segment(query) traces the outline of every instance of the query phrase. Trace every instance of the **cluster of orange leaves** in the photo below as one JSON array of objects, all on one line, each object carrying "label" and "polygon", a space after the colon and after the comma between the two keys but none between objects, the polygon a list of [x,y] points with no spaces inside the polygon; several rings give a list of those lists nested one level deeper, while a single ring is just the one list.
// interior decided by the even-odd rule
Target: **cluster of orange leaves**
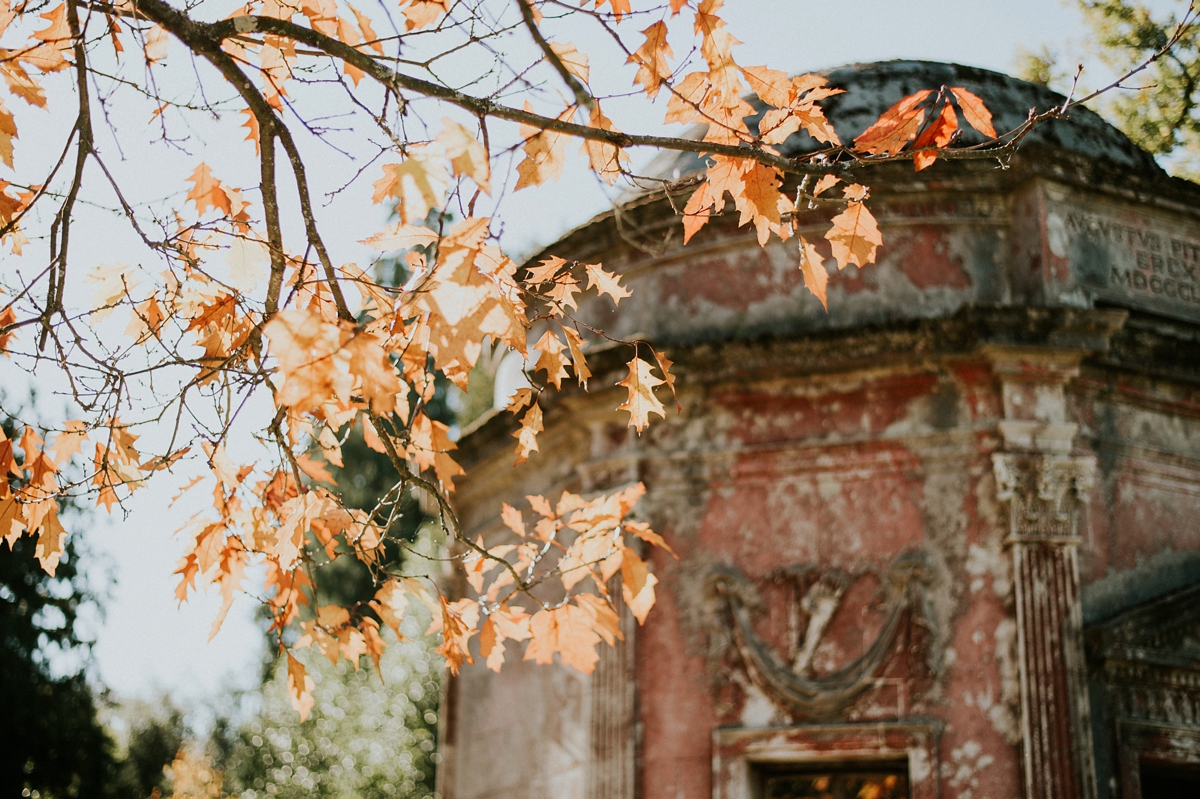
[{"label": "cluster of orange leaves", "polygon": [[[518,419],[516,464],[538,451],[543,393],[573,376],[584,387],[593,375],[586,358],[588,329],[573,317],[586,291],[619,304],[630,292],[603,266],[550,257],[521,269],[493,243],[488,219],[468,216],[442,232],[422,224],[465,187],[490,195],[492,155],[473,130],[447,117],[428,141],[409,143],[374,183],[372,200],[395,208],[399,220],[363,243],[403,259],[409,278],[404,286],[383,285],[357,264],[324,268],[293,252],[273,253],[284,269],[270,283],[283,290],[277,311],[259,298],[272,253],[247,200],[202,162],[191,175],[189,220],[180,212],[170,244],[172,264],[145,287],[137,270],[122,265],[98,266],[85,278],[96,285],[87,319],[94,328],[120,308],[129,314],[124,334],[141,348],[161,350],[194,370],[189,386],[227,389],[256,380],[272,394],[276,415],[266,436],[281,457],[259,463],[237,463],[219,436],[201,444],[213,481],[211,514],[199,514],[188,526],[176,597],[215,585],[224,600],[211,632],[215,635],[254,563],[266,574],[260,595],[278,632],[298,623],[301,633],[287,656],[289,691],[302,716],[312,707],[312,680],[293,651],[312,647],[331,660],[370,658],[378,665],[385,626],[398,635],[410,607],[423,607],[451,670],[480,658],[497,671],[506,658],[506,642],[523,643],[525,660],[565,663],[590,674],[598,660],[596,645],[623,637],[612,586],[640,623],[653,605],[656,580],[634,542],[671,548],[631,512],[644,490],[640,484],[605,496],[528,497],[533,517],[504,504],[501,529],[454,544],[473,595],[450,601],[424,579],[386,574],[383,554],[388,520],[343,506],[326,465],[343,466],[341,446],[354,431],[398,466],[398,490],[422,490],[444,500],[461,474],[450,429],[427,413],[438,373],[464,391],[488,342],[525,357],[531,386],[517,391],[506,410]],[[718,14],[724,0],[669,0],[672,17],[690,9],[704,67],[677,78],[666,17],[641,31],[642,43],[628,57],[648,98],[668,90],[666,122],[705,125],[703,141],[773,152],[798,130],[833,148],[842,144],[818,103],[840,92],[820,77],[738,65],[731,52],[737,43]],[[190,451],[186,445],[152,458],[139,454],[131,427],[113,417],[65,423],[51,448],[28,426],[19,441],[0,438],[0,536],[10,545],[23,534],[37,537],[36,557],[53,574],[66,536],[57,514],[68,462],[92,447],[86,483],[106,508]],[[685,243],[732,202],[740,226],[753,224],[760,244],[797,237],[804,283],[825,304],[828,277],[818,244],[798,234],[798,201],[784,193],[784,173],[757,160],[718,153],[682,212]],[[853,142],[852,153],[886,157],[909,151],[919,171],[956,138],[959,112],[979,133],[994,138],[990,115],[976,96],[958,87],[905,97]],[[74,47],[63,3],[48,10],[25,48],[0,53],[0,71],[11,95],[44,109],[46,94],[26,66],[46,74],[69,67]],[[254,33],[253,14],[289,21],[301,15],[312,29],[364,52],[385,53],[368,16],[335,0],[261,0],[233,11],[240,32]],[[872,264],[882,240],[862,185],[847,182],[823,238],[838,268]],[[676,392],[671,360],[642,342],[632,345],[621,405],[638,433],[666,410],[655,389]],[[293,40],[259,34],[226,39],[221,46],[241,62],[256,63],[265,101],[281,110],[299,57]],[[312,606],[318,569],[339,557],[356,557],[381,576],[380,588],[365,607]],[[560,177],[566,161],[566,133],[522,124],[516,190]],[[150,66],[168,57],[168,36],[125,0],[114,4]],[[40,188],[0,182],[0,224],[17,254],[25,240],[16,224]],[[612,185],[628,169],[626,152],[610,141],[585,140],[580,150],[595,173]],[[429,29],[451,11],[451,0],[400,0],[406,31]],[[552,58],[585,88],[591,78],[588,57],[570,42],[549,42]],[[556,119],[616,132],[597,101],[587,111],[568,104]],[[0,100],[0,160],[12,168],[15,117]],[[824,203],[841,178],[827,173],[803,196]],[[617,23],[633,12],[629,0],[595,0]],[[124,51],[118,19],[108,19],[114,51]],[[0,0],[0,35],[18,14]],[[248,137],[258,148],[258,118],[247,110]],[[754,126],[750,90],[768,107]],[[17,321],[11,304],[0,311],[0,329]],[[344,75],[357,85],[365,73],[343,62]],[[0,353],[8,348],[14,332],[0,333]]]}]

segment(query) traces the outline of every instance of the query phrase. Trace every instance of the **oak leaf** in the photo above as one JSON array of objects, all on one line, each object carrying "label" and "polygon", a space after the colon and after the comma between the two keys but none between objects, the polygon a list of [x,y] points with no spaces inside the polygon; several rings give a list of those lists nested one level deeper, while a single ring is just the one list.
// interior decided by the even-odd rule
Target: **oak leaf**
[{"label": "oak leaf", "polygon": [[531,453],[538,451],[537,434],[543,430],[542,419],[542,412],[539,405],[535,402],[523,416],[520,429],[514,435],[518,440],[518,444],[514,466],[525,463]]},{"label": "oak leaf", "polygon": [[587,611],[574,604],[566,604],[556,608],[539,610],[530,620],[530,638],[523,658],[539,664],[553,663],[555,653],[561,654],[562,664],[571,666],[586,674],[591,674],[599,657],[594,647],[602,640],[594,630],[594,617]]},{"label": "oak leaf", "polygon": [[30,526],[30,532],[38,532],[38,538],[34,553],[44,571],[53,578],[64,549],[64,544],[67,533],[59,520],[56,503],[52,499],[44,501],[49,503],[47,510],[38,527]]},{"label": "oak leaf", "polygon": [[663,404],[654,395],[653,388],[665,382],[653,375],[650,364],[642,359],[636,357],[629,362],[629,376],[616,384],[627,388],[628,399],[616,409],[630,412],[630,425],[640,433],[649,423],[649,414],[654,413],[666,418]]},{"label": "oak leaf", "polygon": [[551,50],[558,58],[567,72],[586,84],[589,80],[589,60],[587,55],[579,51],[572,42],[550,42],[549,46]]},{"label": "oak leaf", "polygon": [[505,525],[519,537],[523,539],[526,537],[524,522],[520,511],[506,503],[502,503],[501,519]]},{"label": "oak leaf", "polygon": [[359,242],[376,250],[384,252],[398,250],[407,250],[412,248],[429,246],[438,240],[438,234],[430,228],[422,226],[398,223]]},{"label": "oak leaf", "polygon": [[780,191],[781,181],[778,173],[774,168],[751,161],[746,161],[741,177],[741,190],[732,194],[735,206],[740,211],[739,226],[754,222],[760,246],[765,246],[772,231],[785,240],[790,234],[790,226],[783,225],[783,215],[793,210],[792,202]]},{"label": "oak leaf", "polygon": [[826,311],[828,311],[827,296],[826,289],[829,277],[822,260],[814,245],[802,236],[798,236],[800,252],[799,266],[803,275],[805,285],[821,302]]},{"label": "oak leaf", "polygon": [[937,149],[944,148],[949,144],[958,128],[957,117],[951,105],[947,103],[942,108],[940,113],[922,132],[913,143],[913,155],[915,171],[921,171],[934,163],[938,157]]},{"label": "oak leaf", "polygon": [[668,30],[666,23],[660,20],[645,29],[641,32],[645,39],[642,45],[628,57],[626,63],[638,64],[639,68],[634,78],[634,83],[642,85],[647,96],[652,99],[656,96],[662,84],[670,79],[671,73],[668,59],[673,56],[673,52],[667,40]]},{"label": "oak leaf", "polygon": [[997,134],[993,126],[991,113],[986,107],[982,99],[973,93],[962,87],[951,87],[951,91],[957,100],[967,122],[976,130],[985,136],[992,139],[997,138]]},{"label": "oak leaf", "polygon": [[31,105],[43,108],[47,108],[47,101],[45,93],[39,82],[27,73],[17,60],[11,59],[0,61],[0,73],[12,94],[21,98]]},{"label": "oak leaf", "polygon": [[549,256],[541,261],[535,266],[525,266],[527,275],[526,282],[533,287],[552,281],[566,263],[566,259],[556,256]]},{"label": "oak leaf", "polygon": [[147,64],[152,65],[166,59],[168,50],[168,32],[159,25],[152,25],[144,34],[144,53]]},{"label": "oak leaf", "polygon": [[289,697],[294,708],[300,716],[301,721],[306,720],[314,704],[312,693],[315,687],[312,678],[308,676],[304,665],[289,652],[287,656],[287,675],[286,684]]},{"label": "oak leaf", "polygon": [[444,148],[454,175],[461,177],[468,177],[484,192],[490,194],[490,168],[486,151],[472,132],[462,125],[446,117],[442,122],[443,127],[436,140]]},{"label": "oak leaf", "polygon": [[580,386],[585,386],[592,373],[588,367],[583,350],[584,343],[580,334],[568,326],[564,325],[563,329],[573,362],[573,368]]},{"label": "oak leaf", "polygon": [[[55,463],[61,465],[67,462],[72,455],[80,452],[82,444],[87,438],[88,434],[85,421],[80,420],[71,420],[63,423],[63,431],[56,436],[53,457]],[[1,474],[4,468],[0,468]]]},{"label": "oak leaf", "polygon": [[14,117],[0,100],[0,160],[13,169],[13,153],[14,149],[13,140],[17,138],[18,133]]},{"label": "oak leaf", "polygon": [[826,174],[819,179],[812,191],[813,196],[819,196],[825,191],[837,184],[840,180],[836,175]]},{"label": "oak leaf", "polygon": [[741,68],[751,89],[762,100],[766,103],[777,108],[786,108],[791,102],[793,98],[793,85],[787,73],[782,71],[771,69],[765,66],[753,66]]},{"label": "oak leaf", "polygon": [[402,12],[406,20],[406,27],[408,31],[419,30],[432,24],[450,11],[450,0],[411,0]]},{"label": "oak leaf", "polygon": [[11,549],[17,541],[25,532],[25,523],[23,517],[23,506],[14,496],[7,496],[0,500],[0,536]]},{"label": "oak leaf", "polygon": [[[588,155],[590,168],[609,185],[613,185],[623,172],[629,157],[623,150],[608,142],[585,139],[579,151]],[[616,130],[611,120],[603,114],[597,101],[590,112],[589,127],[604,130]]]},{"label": "oak leaf", "polygon": [[630,296],[630,292],[619,284],[619,277],[603,269],[602,264],[582,264],[588,277],[588,287],[597,289],[598,294],[606,294],[612,298],[614,305],[618,305],[621,299]]},{"label": "oak leaf", "polygon": [[596,0],[595,7],[598,9],[607,3],[611,6],[613,16],[618,23],[623,16],[632,12],[631,4],[630,0]]},{"label": "oak leaf", "polygon": [[923,90],[902,99],[889,108],[878,120],[854,140],[856,150],[873,154],[894,154],[904,148],[917,134],[925,117],[926,109],[920,105],[934,92],[930,90]]},{"label": "oak leaf", "polygon": [[67,19],[66,2],[39,16],[49,23],[47,27],[33,33],[33,37],[43,43],[32,47],[19,53],[16,57],[46,73],[62,70],[70,64],[65,56],[73,49],[72,37]]},{"label": "oak leaf", "polygon": [[655,349],[653,353],[666,384],[670,390],[677,406],[677,412],[681,412],[681,408],[675,386],[675,375],[670,372],[670,367],[674,365],[674,362],[667,358],[665,354]]},{"label": "oak leaf", "polygon": [[231,199],[219,180],[213,177],[211,169],[202,162],[188,179],[193,185],[186,198],[195,204],[198,214],[204,214],[207,209],[211,208],[222,211],[226,216],[233,216],[233,211]]},{"label": "oak leaf", "polygon": [[469,650],[469,640],[476,632],[474,628],[478,618],[478,604],[471,600],[465,599],[452,604],[441,598],[441,631],[444,643],[435,650],[445,657],[452,674],[457,674],[463,662],[470,663],[474,662]]},{"label": "oak leaf", "polygon": [[[525,140],[522,147],[525,157],[518,165],[518,180],[514,188],[515,191],[528,186],[537,186],[549,180],[558,180],[566,161],[565,152],[565,135],[537,127],[521,124],[520,135]],[[560,118],[569,118],[574,109],[568,109]],[[527,112],[533,109],[527,100],[523,107]]]},{"label": "oak leaf", "polygon": [[351,4],[347,3],[347,6],[355,18],[361,32],[365,45],[369,47],[380,55],[384,54],[383,42],[379,40],[379,38],[373,28],[370,18],[361,12]]},{"label": "oak leaf", "polygon": [[567,349],[552,331],[547,330],[534,346],[540,353],[539,358],[534,367],[534,371],[545,370],[547,374],[547,382],[552,383],[556,389],[561,388],[561,380],[570,376],[565,367],[570,363],[569,355],[565,355]]},{"label": "oak leaf", "polygon": [[655,594],[654,587],[658,582],[656,577],[650,573],[648,565],[630,550],[626,549],[621,568],[623,594],[627,605],[639,623],[643,624],[650,610],[655,603]]},{"label": "oak leaf", "polygon": [[826,232],[825,237],[831,244],[833,256],[840,270],[851,264],[861,267],[874,262],[878,246],[882,244],[882,237],[873,216],[863,203],[851,201],[843,212],[833,218],[830,230]]},{"label": "oak leaf", "polygon": [[373,202],[378,203],[390,198],[396,201],[396,210],[402,224],[425,218],[431,209],[440,207],[448,176],[443,158],[426,146],[409,147],[406,159],[398,164],[387,164],[383,166],[384,176],[373,184]]}]

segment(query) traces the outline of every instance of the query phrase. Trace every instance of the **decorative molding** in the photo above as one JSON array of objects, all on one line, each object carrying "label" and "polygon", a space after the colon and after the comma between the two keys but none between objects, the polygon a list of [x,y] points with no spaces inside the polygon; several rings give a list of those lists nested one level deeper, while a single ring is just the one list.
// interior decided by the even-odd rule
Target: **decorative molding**
[{"label": "decorative molding", "polygon": [[1008,504],[1010,521],[1006,542],[1051,543],[1073,544],[1078,542],[1079,506],[1087,501],[1088,493],[1093,484],[1096,465],[1093,457],[1052,454],[1000,452],[992,455],[993,469],[997,487],[997,499]]},{"label": "decorative molding", "polygon": [[808,615],[808,626],[790,664],[756,633],[746,596],[753,593],[753,586],[735,570],[728,568],[716,573],[710,584],[726,602],[733,624],[733,640],[749,675],[758,687],[780,707],[795,717],[821,719],[836,716],[872,687],[893,651],[902,620],[913,607],[923,605],[923,596],[916,596],[928,580],[930,570],[923,553],[908,553],[897,558],[885,575],[881,574],[884,622],[878,635],[862,656],[830,674],[819,677],[811,675],[811,658],[851,581],[850,577],[835,570],[824,572],[798,603],[798,609]]},{"label": "decorative molding", "polygon": [[1141,765],[1146,762],[1195,766],[1200,765],[1200,729],[1185,727],[1177,725],[1136,721],[1123,721],[1118,724],[1117,734],[1118,744],[1119,795],[1124,799],[1159,799],[1143,795],[1141,782]]},{"label": "decorative molding", "polygon": [[713,734],[713,799],[758,799],[755,789],[755,770],[765,765],[813,765],[828,763],[860,762],[867,768],[873,763],[901,761],[907,763],[911,799],[936,799],[939,795],[939,747],[941,728],[936,720],[916,719],[907,721],[838,724],[819,724],[763,728],[717,728]]}]

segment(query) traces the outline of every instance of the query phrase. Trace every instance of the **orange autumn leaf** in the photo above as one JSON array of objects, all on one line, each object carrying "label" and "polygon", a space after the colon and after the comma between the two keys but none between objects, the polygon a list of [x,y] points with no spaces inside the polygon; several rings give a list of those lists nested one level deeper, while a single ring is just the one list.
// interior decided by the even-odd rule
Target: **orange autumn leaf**
[{"label": "orange autumn leaf", "polygon": [[406,4],[402,3],[402,12],[406,22],[406,27],[408,31],[420,30],[431,25],[450,11],[450,0],[411,0]]},{"label": "orange autumn leaf", "polygon": [[782,183],[779,174],[774,168],[753,162],[746,161],[741,177],[741,189],[732,195],[736,207],[740,214],[738,224],[744,225],[753,221],[760,246],[765,246],[772,231],[785,241],[790,235],[790,227],[783,225],[783,215],[791,212],[793,208],[791,200],[780,191]]},{"label": "orange autumn leaf", "polygon": [[33,106],[43,108],[47,108],[47,100],[44,90],[39,82],[34,78],[15,60],[0,61],[0,74],[3,78],[10,92]]},{"label": "orange autumn leaf", "polygon": [[671,392],[676,404],[677,412],[681,412],[681,408],[675,386],[676,376],[670,371],[670,367],[675,363],[669,359],[660,351],[655,350],[653,353],[666,384]]},{"label": "orange autumn leaf", "polygon": [[67,17],[66,3],[62,3],[39,16],[49,23],[47,27],[33,33],[33,37],[43,43],[19,52],[16,57],[46,73],[62,70],[69,65],[66,55],[73,49],[72,37]]},{"label": "orange autumn leaf", "polygon": [[245,127],[248,131],[244,140],[253,142],[256,156],[260,154],[260,134],[258,118],[251,109],[247,108],[238,112],[247,115],[246,121],[242,123],[241,127]]},{"label": "orange autumn leaf", "polygon": [[872,125],[855,139],[855,150],[873,154],[895,154],[905,147],[917,134],[925,117],[926,111],[921,105],[933,92],[929,90],[923,90],[902,99],[892,106]]},{"label": "orange autumn leaf", "polygon": [[922,132],[913,143],[913,154],[915,170],[920,171],[932,165],[937,159],[937,149],[944,148],[949,144],[958,128],[957,117],[951,105],[946,103],[938,115]]},{"label": "orange autumn leaf", "polygon": [[14,167],[13,158],[13,140],[17,138],[18,133],[14,116],[4,105],[0,100],[0,158],[10,169]]},{"label": "orange autumn leaf", "polygon": [[826,289],[829,277],[822,260],[814,245],[802,236],[798,236],[800,255],[799,265],[803,276],[805,285],[821,302],[826,311],[828,311]]},{"label": "orange autumn leaf", "polygon": [[469,640],[475,633],[474,624],[478,617],[478,605],[468,600],[451,603],[441,597],[441,622],[440,627],[444,643],[435,650],[446,658],[447,664],[453,674],[457,674],[462,664],[475,662],[469,651]]},{"label": "orange autumn leaf", "polygon": [[658,582],[656,577],[650,573],[648,565],[635,554],[627,549],[624,554],[621,569],[623,594],[627,605],[640,624],[644,623],[650,610],[655,603],[655,594],[654,587]]},{"label": "orange autumn leaf", "polygon": [[580,52],[572,42],[549,42],[550,49],[563,65],[567,72],[586,84],[589,79],[589,59],[586,53]]},{"label": "orange autumn leaf", "polygon": [[966,120],[973,128],[986,137],[993,139],[997,137],[992,121],[992,114],[986,107],[982,99],[973,93],[962,87],[951,87],[951,91],[957,100]]},{"label": "orange autumn leaf", "polygon": [[583,350],[584,343],[580,334],[568,326],[563,326],[563,331],[566,337],[569,350],[573,361],[572,365],[580,385],[586,387],[586,384],[592,373],[588,367]]},{"label": "orange autumn leaf", "polygon": [[569,376],[565,366],[570,363],[569,355],[565,354],[568,348],[548,329],[539,341],[534,345],[541,355],[534,367],[535,372],[545,370],[547,375],[546,379],[548,383],[552,383],[556,389],[561,388],[561,381]]},{"label": "orange autumn leaf", "polygon": [[[566,162],[564,134],[544,130],[521,124],[521,135],[525,142],[522,147],[525,157],[517,166],[518,178],[514,190],[540,185],[548,180],[558,180]],[[532,106],[526,101],[525,110],[532,110]]]},{"label": "orange autumn leaf", "polygon": [[614,305],[618,305],[620,300],[630,296],[630,292],[620,284],[617,276],[603,269],[602,264],[583,264],[588,280],[588,287],[596,289],[599,295],[607,294],[613,301]]},{"label": "orange autumn leaf", "polygon": [[383,44],[374,30],[370,18],[365,15],[352,5],[348,4],[347,5],[354,16],[359,27],[365,45],[369,47],[380,55],[384,54]]},{"label": "orange autumn leaf", "polygon": [[595,630],[596,616],[575,604],[566,604],[550,610],[539,610],[530,620],[530,636],[523,659],[542,664],[554,663],[554,654],[559,654],[563,665],[571,666],[586,674],[592,674],[599,657],[595,647],[602,640]]},{"label": "orange autumn leaf", "polygon": [[613,15],[617,22],[620,22],[623,16],[631,13],[632,9],[630,0],[596,0],[595,5],[597,9],[601,8],[604,4],[609,4]]},{"label": "orange autumn leaf", "polygon": [[[613,185],[623,173],[629,158],[625,152],[614,145],[606,142],[588,139],[583,142],[580,152],[587,155],[591,169],[609,185]],[[597,101],[591,110],[588,126],[602,130],[616,130],[611,120],[603,114]]]},{"label": "orange autumn leaf", "polygon": [[819,196],[825,191],[837,184],[840,180],[836,175],[826,174],[821,177],[815,185],[812,191],[814,197]]},{"label": "orange autumn leaf", "polygon": [[636,357],[628,363],[629,375],[617,385],[627,388],[628,398],[616,409],[628,411],[630,415],[630,425],[640,433],[649,423],[649,415],[653,413],[665,417],[664,405],[654,395],[653,388],[665,382],[652,374],[650,363]]},{"label": "orange autumn leaf", "polygon": [[830,230],[825,234],[825,238],[831,243],[833,256],[840,270],[851,264],[861,267],[874,262],[878,246],[882,244],[882,237],[873,216],[862,202],[851,201],[843,212],[834,217]]},{"label": "orange autumn leaf", "polygon": [[628,57],[626,63],[638,64],[639,68],[634,78],[634,83],[642,85],[644,91],[649,98],[655,98],[662,84],[670,79],[671,73],[668,59],[673,56],[673,52],[667,40],[668,29],[665,22],[659,21],[642,30],[644,41],[640,47]]},{"label": "orange autumn leaf", "polygon": [[233,211],[231,198],[219,180],[214,177],[209,167],[205,163],[200,163],[188,180],[194,185],[186,198],[194,203],[198,214],[202,214],[210,208],[222,211],[227,216],[233,216]]},{"label": "orange autumn leaf", "polygon": [[300,716],[301,721],[306,720],[315,703],[312,695],[315,685],[311,677],[307,676],[307,671],[303,664],[289,652],[286,656],[287,660],[287,689],[289,697],[294,708]]},{"label": "orange autumn leaf", "polygon": [[490,167],[485,149],[470,130],[458,123],[446,117],[442,122],[443,127],[436,140],[444,149],[454,175],[458,177],[468,177],[484,192],[490,194]]},{"label": "orange autumn leaf", "polygon": [[521,422],[521,428],[513,435],[518,439],[517,456],[514,466],[524,463],[532,453],[538,451],[537,434],[543,430],[542,421],[542,412],[539,405],[535,402],[524,415]]}]

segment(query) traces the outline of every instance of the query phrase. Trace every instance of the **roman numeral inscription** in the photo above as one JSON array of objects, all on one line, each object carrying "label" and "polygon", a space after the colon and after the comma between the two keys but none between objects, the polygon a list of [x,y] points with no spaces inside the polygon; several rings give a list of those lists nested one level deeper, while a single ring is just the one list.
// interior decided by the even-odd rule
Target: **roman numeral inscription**
[{"label": "roman numeral inscription", "polygon": [[1184,231],[1130,224],[1093,213],[1074,211],[1065,214],[1065,226],[1070,242],[1071,269],[1078,272],[1087,286],[1099,297],[1121,300],[1155,311],[1194,320],[1200,319],[1200,237]]}]

